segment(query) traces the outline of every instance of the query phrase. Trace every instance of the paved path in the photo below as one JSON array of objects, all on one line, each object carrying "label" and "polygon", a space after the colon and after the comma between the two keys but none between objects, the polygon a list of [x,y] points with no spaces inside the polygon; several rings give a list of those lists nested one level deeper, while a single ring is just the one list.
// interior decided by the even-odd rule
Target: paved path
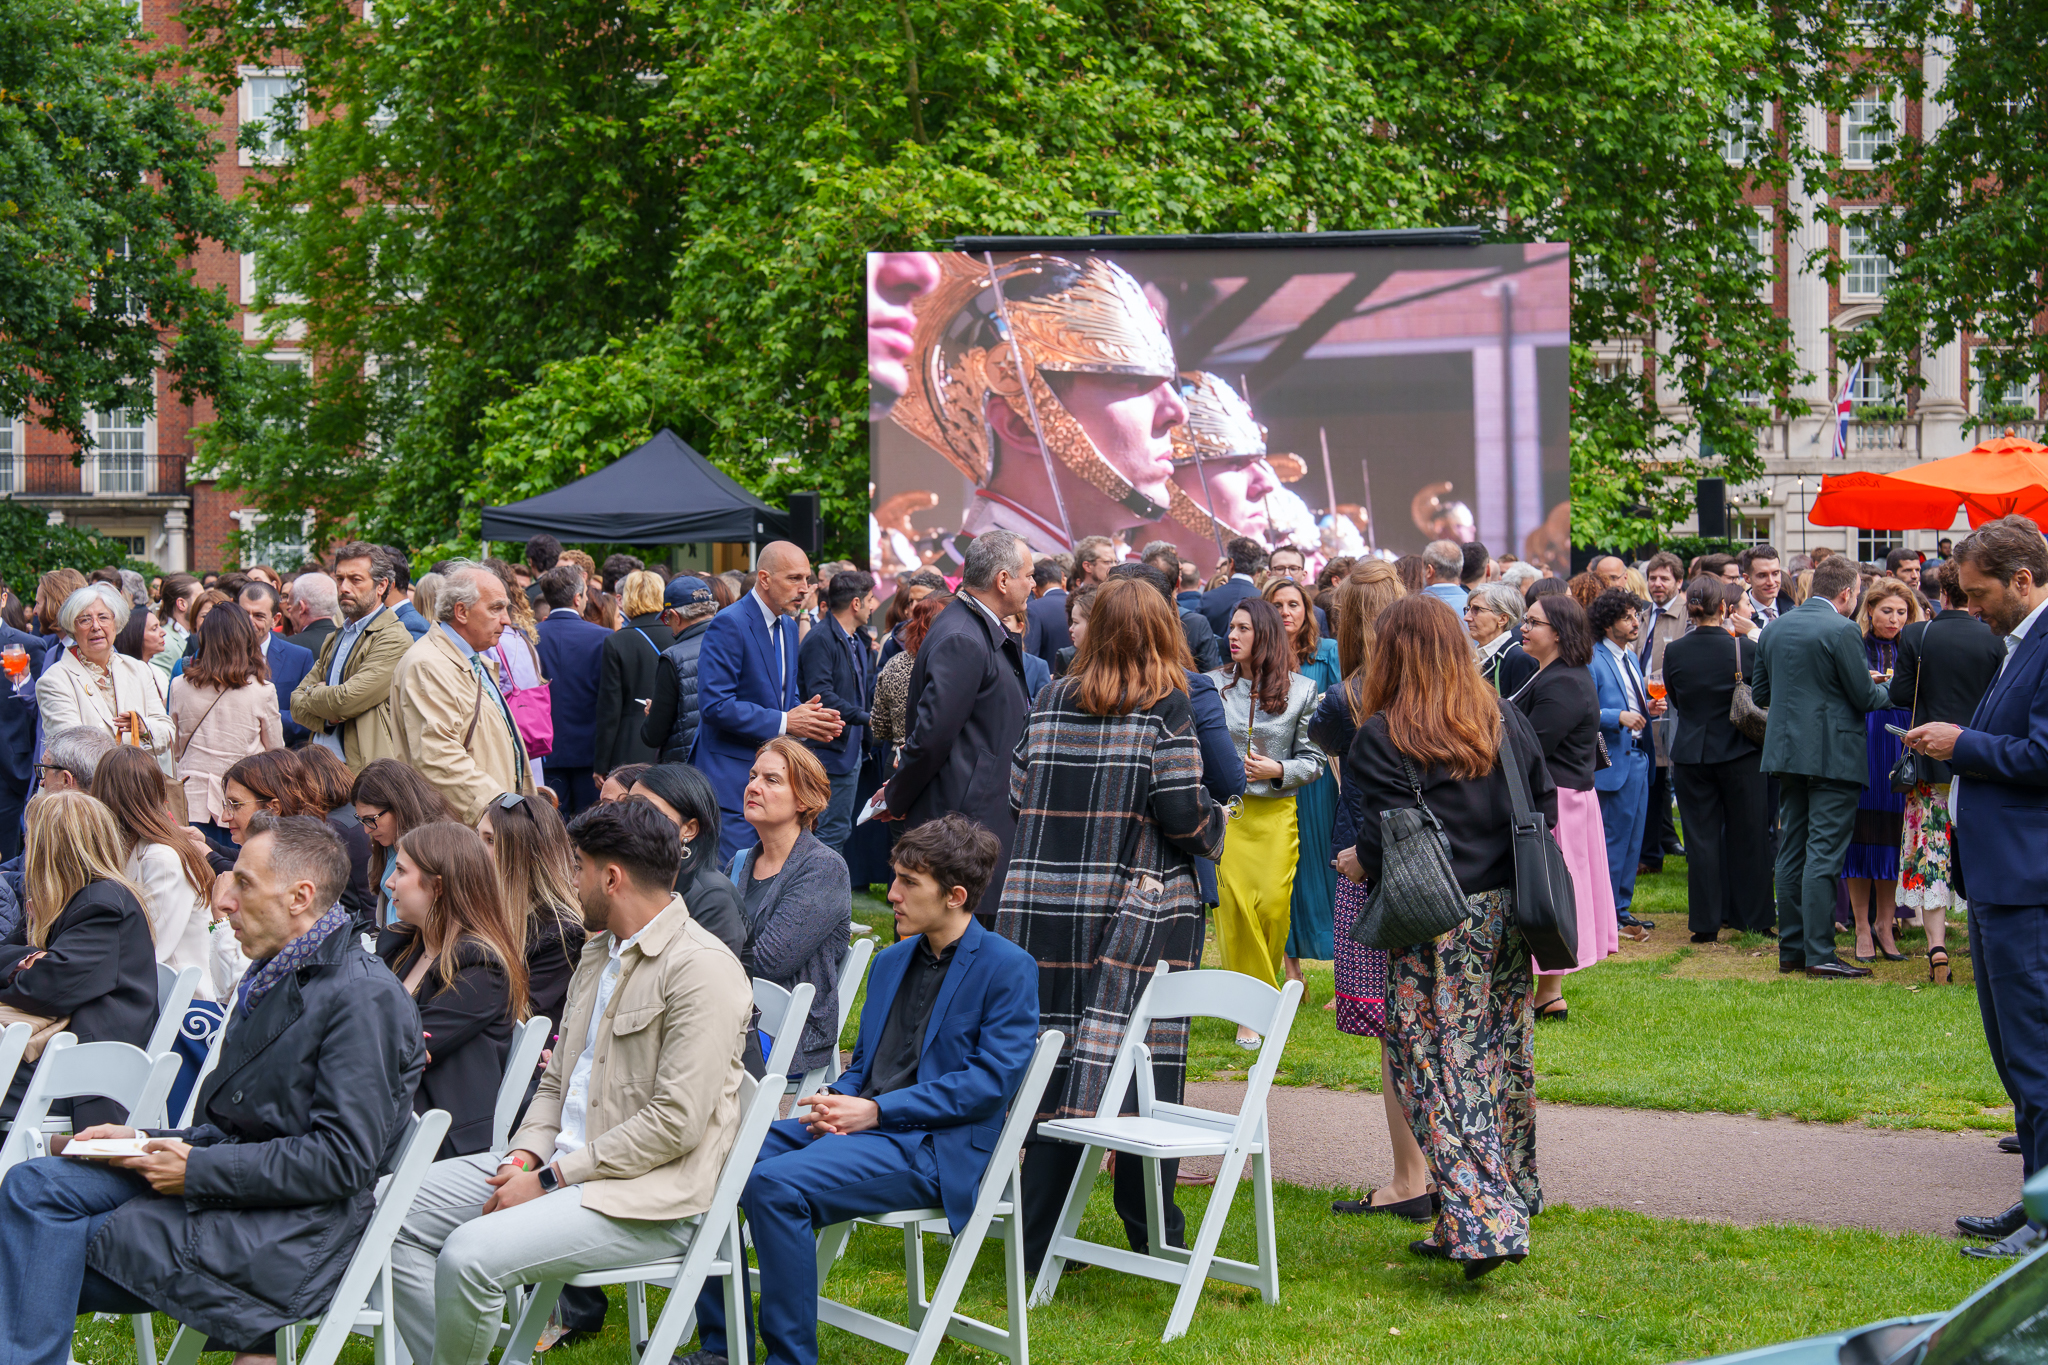
[{"label": "paved path", "polygon": [[[2000,1212],[2019,1197],[2020,1158],[1995,1151],[1996,1132],[1900,1131],[1749,1117],[1538,1103],[1538,1171],[1548,1199],[1581,1207],[1616,1207],[1658,1216],[1754,1224],[1778,1222],[1953,1234],[1956,1214]],[[1269,1104],[1275,1144],[1276,1177],[1302,1186],[1363,1187],[1388,1178],[1392,1163],[1380,1095],[1275,1085]],[[1189,1085],[1189,1103],[1235,1109],[1243,1083],[1205,1082]]]}]

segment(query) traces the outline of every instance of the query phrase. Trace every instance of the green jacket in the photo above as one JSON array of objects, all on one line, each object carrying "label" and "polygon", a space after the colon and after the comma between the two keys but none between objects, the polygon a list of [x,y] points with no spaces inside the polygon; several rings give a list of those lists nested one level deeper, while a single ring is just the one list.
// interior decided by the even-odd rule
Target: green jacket
[{"label": "green jacket", "polygon": [[291,700],[293,718],[316,734],[332,730],[340,735],[348,768],[357,773],[375,759],[400,757],[392,726],[390,690],[399,662],[414,641],[397,614],[387,609],[381,612],[360,639],[344,665],[341,683],[330,686],[325,681],[342,633],[339,629],[329,634]]},{"label": "green jacket", "polygon": [[1871,679],[1859,628],[1824,599],[1810,598],[1795,610],[1781,615],[1761,633],[1751,683],[1755,702],[1770,709],[1760,766],[1767,773],[1803,775],[1864,785],[1868,772],[1865,714],[1891,705],[1887,688]]}]

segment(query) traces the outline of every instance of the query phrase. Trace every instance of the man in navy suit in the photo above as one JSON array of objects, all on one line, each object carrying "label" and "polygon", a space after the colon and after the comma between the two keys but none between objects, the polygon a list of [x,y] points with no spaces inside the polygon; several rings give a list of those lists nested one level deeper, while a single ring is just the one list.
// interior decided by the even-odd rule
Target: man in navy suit
[{"label": "man in navy suit", "polygon": [[[2048,884],[2042,850],[2048,846],[2048,624],[2048,546],[2035,522],[2010,515],[1982,525],[1957,547],[1954,558],[1971,609],[2006,640],[2007,658],[1966,728],[1938,722],[1918,726],[1906,738],[1911,748],[1949,763],[1955,774],[1951,797],[1953,873],[1958,893],[1968,897],[1970,945],[1979,1004],[1993,1063],[2013,1104],[2025,1179],[2048,1166]],[[1965,1255],[2016,1258],[2048,1242],[2048,1229],[2030,1222],[2017,1202],[2004,1216],[1958,1220],[1964,1231],[2001,1239],[1988,1246],[1965,1246]]]},{"label": "man in navy suit", "polygon": [[738,850],[756,845],[758,836],[741,814],[744,791],[755,754],[762,743],[784,732],[803,741],[837,738],[845,722],[816,695],[799,703],[800,664],[796,622],[790,615],[807,591],[810,568],[806,553],[790,542],[774,541],[762,549],[757,561],[759,572],[755,588],[714,617],[702,640],[697,673],[700,720],[689,761],[709,779],[721,806],[720,861],[727,864]]},{"label": "man in navy suit", "polygon": [[410,580],[410,562],[408,553],[398,546],[385,546],[386,551],[393,561],[394,576],[386,592],[385,603],[406,628],[415,641],[425,635],[430,625],[414,605],[409,594]]},{"label": "man in navy suit", "polygon": [[[768,1365],[813,1365],[816,1360],[816,1230],[864,1215],[941,1206],[955,1235],[965,1226],[1008,1105],[1035,1049],[1039,1025],[1037,963],[1022,949],[983,927],[972,916],[1002,851],[995,834],[964,816],[946,815],[904,833],[890,852],[895,876],[888,895],[901,941],[878,956],[871,969],[853,1062],[831,1087],[798,1102],[809,1114],[772,1125],[741,1198],[762,1278],[760,1324]],[[733,1351],[720,1289],[708,1285],[697,1303],[703,1349],[685,1358],[684,1365],[722,1365],[748,1356]]]},{"label": "man in navy suit", "polygon": [[1051,666],[1058,651],[1072,645],[1066,614],[1067,593],[1064,589],[1065,574],[1058,562],[1049,556],[1038,561],[1033,572],[1033,595],[1026,608],[1027,627],[1023,652],[1037,656]]},{"label": "man in navy suit", "polygon": [[1226,550],[1234,571],[1226,582],[1203,594],[1200,610],[1218,639],[1227,639],[1231,614],[1238,602],[1260,592],[1254,576],[1264,570],[1267,564],[1267,552],[1255,541],[1247,537],[1238,537],[1228,542]]},{"label": "man in navy suit", "polygon": [[556,564],[536,580],[550,613],[537,623],[539,663],[542,675],[550,680],[550,709],[554,732],[553,745],[542,770],[545,782],[556,794],[564,820],[596,804],[598,791],[593,771],[595,714],[604,644],[612,632],[580,615],[586,589],[582,571],[572,564]]},{"label": "man in navy suit", "polygon": [[312,652],[275,634],[272,628],[282,601],[277,590],[263,580],[253,579],[243,587],[237,600],[256,628],[278,698],[283,737],[288,748],[299,748],[310,739],[310,732],[291,718],[290,703],[293,692],[316,662]]},{"label": "man in navy suit", "polygon": [[33,783],[39,713],[34,702],[34,678],[40,676],[45,650],[41,639],[0,622],[0,649],[16,645],[25,651],[30,667],[30,676],[18,690],[11,678],[0,672],[0,858],[13,858],[23,851],[22,815]]},{"label": "man in navy suit", "polygon": [[817,820],[815,834],[835,852],[842,852],[852,830],[855,795],[864,754],[873,686],[872,657],[860,633],[876,609],[873,576],[855,569],[834,574],[826,587],[826,613],[804,638],[799,649],[800,691],[815,695],[843,721],[845,728],[833,740],[807,740],[807,745],[820,760],[831,781],[831,802]]}]

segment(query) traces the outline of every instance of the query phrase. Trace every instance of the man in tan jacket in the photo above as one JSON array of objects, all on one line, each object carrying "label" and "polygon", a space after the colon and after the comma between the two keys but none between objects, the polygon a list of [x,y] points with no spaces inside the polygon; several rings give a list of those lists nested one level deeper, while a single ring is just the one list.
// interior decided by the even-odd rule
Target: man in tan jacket
[{"label": "man in tan jacket", "polygon": [[392,724],[391,694],[399,662],[414,642],[402,622],[383,605],[383,598],[395,575],[391,560],[383,547],[359,541],[342,544],[335,552],[336,595],[345,624],[324,639],[314,663],[290,698],[293,718],[312,732],[314,742],[336,754],[356,773],[376,759],[400,757]]},{"label": "man in tan jacket", "polygon": [[753,996],[746,974],[729,948],[692,919],[672,887],[682,854],[675,826],[644,801],[592,807],[568,827],[577,851],[577,890],[590,935],[572,983],[559,1038],[523,1125],[502,1158],[483,1153],[434,1164],[391,1251],[397,1324],[413,1359],[443,1365],[484,1365],[498,1341],[507,1293],[514,1287],[682,1255],[693,1230],[684,1220],[705,1211],[738,1128],[738,1090]]},{"label": "man in tan jacket", "polygon": [[494,647],[509,622],[509,590],[491,570],[473,561],[455,560],[448,568],[436,604],[437,623],[407,649],[395,672],[389,695],[399,758],[413,767],[443,795],[465,824],[473,825],[491,800],[507,791],[533,795],[535,788],[524,745],[500,689],[495,662],[480,652]]}]

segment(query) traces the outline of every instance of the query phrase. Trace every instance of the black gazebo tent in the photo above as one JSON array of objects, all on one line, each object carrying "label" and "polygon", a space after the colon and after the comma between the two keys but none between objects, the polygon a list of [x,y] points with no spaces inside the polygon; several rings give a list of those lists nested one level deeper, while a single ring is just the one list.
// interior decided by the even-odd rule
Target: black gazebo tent
[{"label": "black gazebo tent", "polygon": [[751,543],[788,537],[788,513],[773,508],[739,486],[668,429],[663,429],[645,444],[606,467],[551,492],[501,507],[484,508],[481,533],[486,541],[523,541],[544,532],[568,543],[689,544],[715,542]]}]

